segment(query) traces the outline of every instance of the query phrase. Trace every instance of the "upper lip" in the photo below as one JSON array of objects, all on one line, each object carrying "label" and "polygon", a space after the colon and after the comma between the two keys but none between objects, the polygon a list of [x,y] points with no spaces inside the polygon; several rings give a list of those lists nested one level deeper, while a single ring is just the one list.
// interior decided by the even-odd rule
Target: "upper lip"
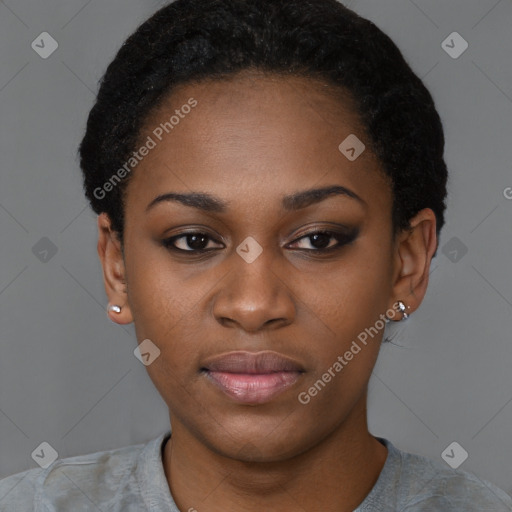
[{"label": "upper lip", "polygon": [[303,372],[304,370],[300,364],[292,359],[278,353],[269,351],[258,352],[237,351],[218,355],[207,360],[202,366],[202,370],[232,373],[259,374],[284,371],[290,371]]}]

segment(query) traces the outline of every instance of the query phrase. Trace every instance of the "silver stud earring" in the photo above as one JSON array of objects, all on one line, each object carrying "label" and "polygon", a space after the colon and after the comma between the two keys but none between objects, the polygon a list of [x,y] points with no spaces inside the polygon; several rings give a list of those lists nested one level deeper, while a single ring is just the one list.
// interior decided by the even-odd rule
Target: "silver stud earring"
[{"label": "silver stud earring", "polygon": [[402,314],[402,321],[407,319],[409,316],[410,315],[406,313],[406,311],[409,307],[410,306],[406,306],[404,302],[400,300],[397,303],[398,308],[399,310]]},{"label": "silver stud earring", "polygon": [[120,313],[121,311],[121,307],[117,305],[110,305],[108,308],[109,313],[111,311],[116,313]]}]

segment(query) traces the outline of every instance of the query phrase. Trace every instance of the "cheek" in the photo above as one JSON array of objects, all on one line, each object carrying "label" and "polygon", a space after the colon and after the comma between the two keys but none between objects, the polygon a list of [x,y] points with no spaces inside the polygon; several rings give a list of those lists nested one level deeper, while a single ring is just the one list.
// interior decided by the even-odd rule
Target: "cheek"
[{"label": "cheek", "polygon": [[382,247],[381,251],[369,250],[364,241],[339,263],[334,271],[318,271],[314,277],[299,280],[301,287],[300,294],[307,299],[302,323],[309,334],[317,333],[314,345],[317,349],[311,353],[315,361],[314,370],[308,378],[308,386],[317,381],[327,372],[324,378],[330,382],[325,387],[327,392],[322,391],[323,397],[317,401],[318,407],[322,404],[329,406],[332,401],[349,400],[357,394],[365,386],[377,358],[386,323],[384,316],[388,307],[388,303],[391,290],[391,260],[384,255],[390,254],[389,247]]},{"label": "cheek", "polygon": [[[332,428],[346,417],[360,399],[366,388],[378,356],[385,324],[380,315],[385,313],[387,296],[384,292],[386,280],[380,277],[380,272],[375,269],[366,269],[366,272],[351,272],[326,281],[316,291],[314,300],[322,304],[322,308],[307,308],[310,319],[305,322],[305,330],[310,336],[316,334],[313,350],[309,349],[312,364],[309,372],[297,394],[300,413],[307,428],[319,435],[326,429]],[[320,424],[315,420],[319,417],[323,418],[324,423]]]},{"label": "cheek", "polygon": [[156,265],[152,262],[142,260],[137,266],[136,277],[130,281],[130,303],[132,310],[138,343],[149,338],[160,350],[159,356],[145,368],[154,385],[169,407],[176,407],[178,403],[190,398],[188,391],[189,380],[199,363],[199,356],[204,338],[205,328],[201,320],[201,287],[197,288],[176,277],[178,274],[163,266]]},{"label": "cheek", "polygon": [[[332,334],[345,341],[355,336],[364,329],[373,325],[380,315],[386,312],[391,290],[391,281],[390,260],[379,256],[375,248],[367,251],[362,243],[358,248],[353,250],[347,257],[331,267],[315,272],[315,278],[311,276],[302,280],[300,295],[306,299],[311,311],[315,312]],[[382,254],[386,254],[383,249]]]},{"label": "cheek", "polygon": [[201,290],[194,285],[186,276],[186,267],[179,268],[170,264],[170,260],[166,255],[165,251],[159,248],[151,247],[148,243],[148,247],[143,246],[135,249],[127,260],[127,271],[129,278],[129,297],[135,325],[143,331],[146,337],[162,337],[167,332],[171,332],[185,323],[190,322],[190,318],[199,306]]},{"label": "cheek", "polygon": [[214,268],[200,273],[193,269],[193,265],[181,265],[173,264],[165,251],[149,245],[134,249],[127,259],[127,270],[129,278],[129,297],[138,343],[148,338],[160,349],[160,356],[146,368],[155,385],[165,396],[169,394],[169,389],[182,386],[195,373],[201,357],[207,349],[207,331],[212,328],[212,320],[207,297],[208,292],[223,276]]}]

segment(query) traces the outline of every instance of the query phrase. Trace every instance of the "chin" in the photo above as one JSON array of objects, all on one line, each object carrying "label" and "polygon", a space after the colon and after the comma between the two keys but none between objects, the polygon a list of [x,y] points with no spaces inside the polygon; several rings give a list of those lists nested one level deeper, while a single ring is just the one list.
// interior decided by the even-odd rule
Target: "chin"
[{"label": "chin", "polygon": [[[246,428],[241,430],[238,426],[234,429],[223,429],[220,423],[216,429],[209,429],[206,435],[201,436],[202,443],[219,455],[244,462],[275,462],[284,461],[294,457],[314,446],[318,440],[311,437],[311,432],[307,430],[301,432],[295,427],[277,428],[275,422],[270,426],[258,425],[253,418],[250,426],[246,425]],[[290,435],[293,430],[294,435]]]}]

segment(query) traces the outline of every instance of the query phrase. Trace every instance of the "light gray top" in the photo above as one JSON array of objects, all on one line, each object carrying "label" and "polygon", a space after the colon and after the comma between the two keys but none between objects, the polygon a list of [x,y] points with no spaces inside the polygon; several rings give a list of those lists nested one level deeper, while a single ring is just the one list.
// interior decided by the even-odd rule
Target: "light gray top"
[{"label": "light gray top", "polygon": [[[171,434],[170,429],[149,442],[126,447],[56,460],[47,469],[35,468],[24,471],[0,480],[0,512],[67,512],[71,511],[148,512],[179,512],[170,492],[163,468],[162,449]],[[388,439],[376,438],[389,449],[387,459],[376,483],[364,500],[354,512],[473,512],[512,512],[512,498],[492,484],[465,471],[452,469],[443,463],[397,449]]]}]

